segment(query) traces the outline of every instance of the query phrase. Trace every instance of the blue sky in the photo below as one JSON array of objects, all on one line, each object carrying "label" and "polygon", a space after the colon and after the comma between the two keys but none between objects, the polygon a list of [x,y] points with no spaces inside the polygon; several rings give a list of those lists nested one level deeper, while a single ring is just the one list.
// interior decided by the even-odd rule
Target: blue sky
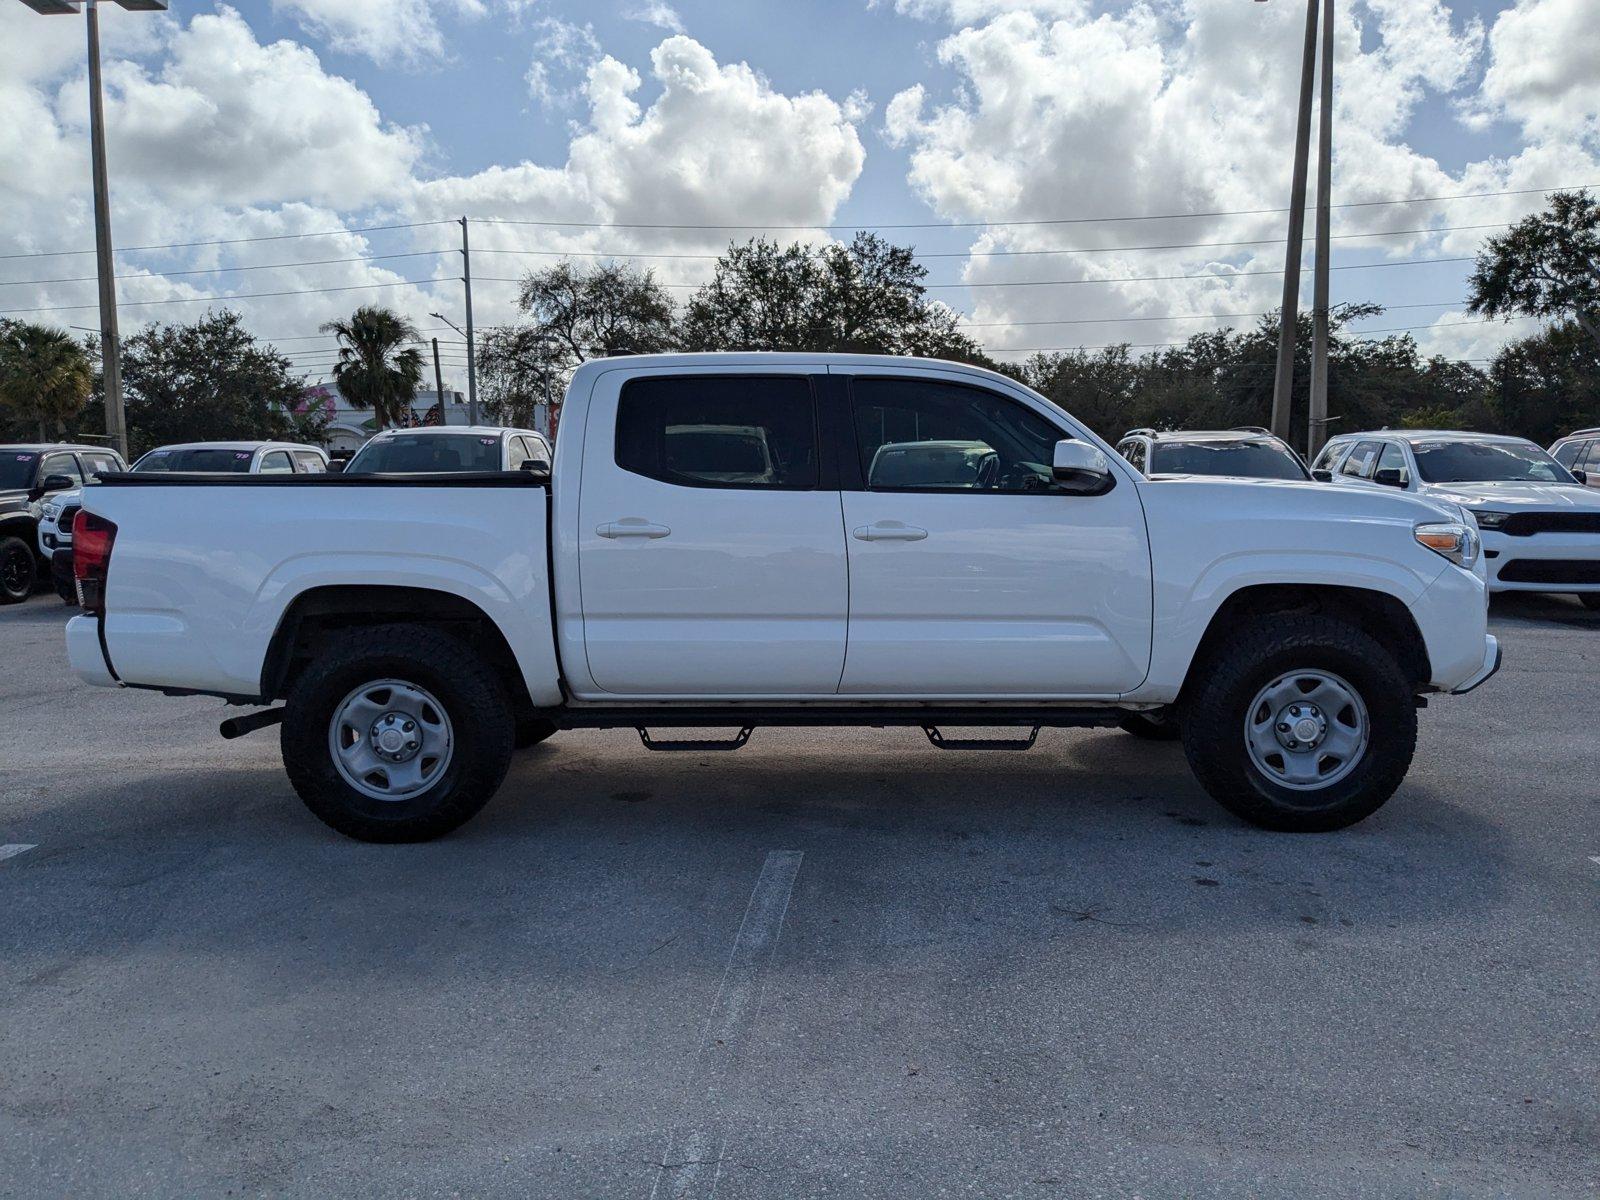
[{"label": "blue sky", "polygon": [[[785,225],[783,236],[820,241],[832,225],[925,222],[941,227],[889,233],[923,252],[936,290],[998,354],[1045,346],[1167,342],[1276,304],[1282,213],[1099,225],[1023,225],[1039,219],[1271,209],[1285,204],[1303,5],[1296,0],[918,0],[582,5],[555,0],[179,0],[166,18],[107,11],[105,24],[115,223],[119,247],[262,236],[279,240],[123,254],[123,324],[191,316],[226,295],[260,334],[298,338],[290,348],[313,373],[327,362],[315,327],[361,300],[382,297],[430,327],[429,310],[461,308],[448,259],[427,256],[457,236],[449,225],[297,239],[384,220],[418,224],[460,215],[600,222]],[[1340,0],[1336,199],[1336,233],[1381,232],[1374,240],[1340,239],[1335,264],[1417,263],[1336,273],[1335,297],[1404,305],[1366,328],[1412,327],[1428,351],[1481,359],[1516,329],[1469,324],[1459,307],[1465,266],[1440,260],[1469,256],[1490,228],[1539,206],[1539,188],[1600,182],[1600,15],[1590,0]],[[92,284],[77,280],[87,260],[42,252],[90,245],[80,23],[0,7],[0,101],[18,117],[0,132],[0,251],[37,257],[0,259],[0,308],[73,324],[93,324]],[[728,231],[480,227],[479,323],[514,320],[514,276],[562,251],[715,255]],[[685,286],[703,277],[710,259],[650,260],[662,278]],[[1372,201],[1508,191],[1529,193],[1383,208]],[[1148,250],[1141,247],[1238,241],[1259,245]]]}]

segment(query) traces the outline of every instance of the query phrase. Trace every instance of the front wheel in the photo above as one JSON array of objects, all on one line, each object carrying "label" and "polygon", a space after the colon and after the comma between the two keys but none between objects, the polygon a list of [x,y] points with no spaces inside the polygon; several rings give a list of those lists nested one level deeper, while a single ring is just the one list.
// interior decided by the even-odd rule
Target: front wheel
[{"label": "front wheel", "polygon": [[1263,828],[1293,832],[1331,831],[1359,822],[1383,805],[1402,782],[1416,749],[1417,718],[1411,682],[1391,652],[1362,630],[1332,616],[1288,616],[1255,620],[1229,637],[1227,646],[1203,665],[1204,675],[1188,698],[1182,741],[1193,772],[1212,797],[1237,816]]},{"label": "front wheel", "polygon": [[514,727],[510,702],[503,684],[475,650],[458,639],[428,627],[399,625],[355,631],[345,636],[298,679],[289,693],[281,737],[283,757],[291,784],[313,814],[339,832],[361,841],[393,843],[429,840],[449,832],[477,813],[497,791],[510,763]]},{"label": "front wheel", "polygon": [[0,604],[16,604],[27,600],[33,591],[37,569],[33,551],[22,539],[15,537],[0,537]]}]

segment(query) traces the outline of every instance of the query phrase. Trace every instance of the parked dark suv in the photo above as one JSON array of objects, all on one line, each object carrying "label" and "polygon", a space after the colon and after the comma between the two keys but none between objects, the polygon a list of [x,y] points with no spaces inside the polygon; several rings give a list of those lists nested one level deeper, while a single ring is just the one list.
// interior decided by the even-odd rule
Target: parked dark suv
[{"label": "parked dark suv", "polygon": [[127,470],[119,453],[104,447],[63,443],[0,444],[0,604],[13,604],[28,599],[41,572],[49,569],[49,560],[43,557],[37,534],[42,500],[47,494],[79,488],[100,472]]}]

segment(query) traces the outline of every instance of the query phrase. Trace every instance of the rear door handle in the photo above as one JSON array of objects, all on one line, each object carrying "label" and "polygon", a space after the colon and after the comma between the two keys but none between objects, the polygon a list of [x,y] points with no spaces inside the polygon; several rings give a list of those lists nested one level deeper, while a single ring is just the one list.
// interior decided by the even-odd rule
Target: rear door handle
[{"label": "rear door handle", "polygon": [[852,536],[859,540],[871,542],[878,541],[919,541],[928,538],[928,531],[922,528],[911,526],[895,521],[887,521],[859,527],[852,531]]},{"label": "rear door handle", "polygon": [[611,539],[622,538],[635,538],[658,539],[668,537],[672,531],[667,526],[647,522],[639,518],[627,518],[620,521],[601,524],[596,530],[598,536]]}]

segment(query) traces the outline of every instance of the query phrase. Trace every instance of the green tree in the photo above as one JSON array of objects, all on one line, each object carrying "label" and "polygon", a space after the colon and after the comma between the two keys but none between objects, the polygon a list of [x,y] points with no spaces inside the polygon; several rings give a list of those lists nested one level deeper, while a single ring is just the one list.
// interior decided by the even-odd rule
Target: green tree
[{"label": "green tree", "polygon": [[333,377],[345,399],[357,409],[372,409],[379,429],[405,421],[423,376],[424,356],[414,344],[420,337],[414,325],[395,311],[375,306],[359,306],[349,319],[326,322],[321,331],[336,335],[340,345],[338,360],[333,369]]},{"label": "green tree", "polygon": [[570,367],[563,350],[544,330],[529,324],[490,328],[480,337],[477,348],[477,368],[481,394],[488,416],[497,423],[530,428],[538,405],[548,403],[552,406],[552,419],[559,408],[566,373]]},{"label": "green tree", "polygon": [[957,314],[947,306],[927,298],[924,282],[927,270],[916,262],[912,248],[895,246],[876,234],[860,232],[847,244],[832,243],[819,248],[795,243],[785,248],[761,238],[730,247],[717,262],[712,279],[690,298],[680,327],[682,343],[689,349],[821,351],[921,355],[991,364],[976,343],[959,331]]},{"label": "green tree", "polygon": [[67,423],[79,415],[91,395],[95,375],[83,348],[67,332],[32,323],[0,321],[0,401],[18,421],[36,425],[41,442],[62,434]]},{"label": "green tree", "polygon": [[565,260],[542,271],[528,273],[520,283],[518,308],[531,318],[531,329],[522,337],[525,350],[528,336],[551,343],[550,353],[537,362],[556,362],[564,374],[590,357],[650,353],[671,349],[675,344],[673,327],[674,307],[667,290],[655,280],[653,272],[624,263],[607,262],[585,269]]},{"label": "green tree", "polygon": [[1527,316],[1574,320],[1600,348],[1600,204],[1586,191],[1553,193],[1547,211],[1527,217],[1505,233],[1487,239],[1469,281],[1469,311],[1491,317]]},{"label": "green tree", "polygon": [[328,419],[319,406],[307,406],[305,378],[294,373],[287,358],[246,331],[237,312],[213,311],[189,324],[159,324],[148,326],[122,342],[122,372],[130,444],[135,454],[160,444],[194,440],[283,439],[314,442],[322,440]]}]

